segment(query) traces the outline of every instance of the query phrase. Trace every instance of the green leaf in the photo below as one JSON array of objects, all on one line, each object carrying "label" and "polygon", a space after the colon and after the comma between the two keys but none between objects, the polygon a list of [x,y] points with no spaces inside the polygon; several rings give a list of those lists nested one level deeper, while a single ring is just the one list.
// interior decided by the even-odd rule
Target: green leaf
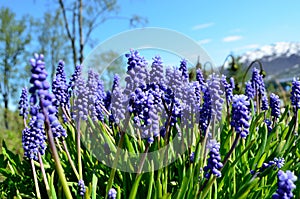
[{"label": "green leaf", "polygon": [[[152,192],[154,181],[154,171],[151,171],[150,174],[148,188],[147,199],[151,199]],[[154,164],[152,160],[151,163],[152,168],[154,168]]]},{"label": "green leaf", "polygon": [[52,198],[53,199],[57,199],[56,195],[57,197],[54,185],[54,175],[55,171],[53,171],[51,175],[51,177],[47,172],[47,179],[49,179],[48,181],[49,185]]},{"label": "green leaf", "polygon": [[135,180],[130,193],[129,198],[136,198],[137,191],[139,186],[140,181],[143,175],[144,174],[140,174]]},{"label": "green leaf", "polygon": [[247,183],[242,186],[239,190],[234,197],[236,199],[242,199],[247,198],[250,191],[256,186],[258,186],[258,184],[259,178],[256,178]]},{"label": "green leaf", "polygon": [[179,199],[186,198],[184,197],[186,193],[186,192],[188,189],[189,181],[189,177],[185,176],[184,175],[182,183],[179,190],[178,194],[176,198]]},{"label": "green leaf", "polygon": [[97,192],[97,185],[98,179],[96,175],[94,174],[96,173],[93,173],[92,180],[92,199],[96,199],[97,194],[96,190]]}]

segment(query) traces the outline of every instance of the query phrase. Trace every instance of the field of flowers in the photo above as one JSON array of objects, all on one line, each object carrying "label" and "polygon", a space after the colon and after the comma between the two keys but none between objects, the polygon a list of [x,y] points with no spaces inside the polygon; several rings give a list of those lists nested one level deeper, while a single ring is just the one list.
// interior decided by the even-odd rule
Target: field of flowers
[{"label": "field of flowers", "polygon": [[[124,87],[121,83],[120,76],[115,75],[112,87],[106,92],[99,74],[89,69],[85,80],[83,74],[84,66],[77,66],[70,80],[66,79],[63,60],[58,63],[56,75],[52,83],[48,82],[43,55],[36,54],[30,61],[32,74],[30,80],[31,88],[23,88],[19,104],[20,114],[24,119],[24,128],[22,135],[24,158],[11,152],[4,143],[0,157],[0,173],[4,179],[0,182],[0,198],[106,198],[110,199],[121,198],[236,198],[300,198],[300,155],[299,132],[300,82],[297,78],[291,83],[290,100],[284,104],[277,94],[267,92],[261,71],[253,67],[251,78],[245,82],[235,82],[234,78],[215,73],[204,78],[201,69],[197,69],[195,80],[189,78],[187,60],[181,60],[178,67],[165,67],[160,56],[155,56],[150,64],[136,51],[132,50],[126,56],[128,60]],[[237,93],[234,86],[245,85],[242,93]]]}]

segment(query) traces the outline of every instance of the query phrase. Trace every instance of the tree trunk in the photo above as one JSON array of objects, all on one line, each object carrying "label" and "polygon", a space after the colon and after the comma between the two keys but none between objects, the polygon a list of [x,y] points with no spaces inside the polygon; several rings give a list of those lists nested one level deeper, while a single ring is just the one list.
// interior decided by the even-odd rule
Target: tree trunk
[{"label": "tree trunk", "polygon": [[4,124],[6,129],[9,129],[8,116],[8,94],[6,93],[3,94],[4,104]]},{"label": "tree trunk", "polygon": [[82,20],[83,22],[82,9],[82,0],[79,0],[79,11],[78,22],[79,26],[78,24],[79,32],[79,47],[80,45],[79,54],[79,61],[81,65],[83,61],[83,52],[84,46],[83,33]]}]

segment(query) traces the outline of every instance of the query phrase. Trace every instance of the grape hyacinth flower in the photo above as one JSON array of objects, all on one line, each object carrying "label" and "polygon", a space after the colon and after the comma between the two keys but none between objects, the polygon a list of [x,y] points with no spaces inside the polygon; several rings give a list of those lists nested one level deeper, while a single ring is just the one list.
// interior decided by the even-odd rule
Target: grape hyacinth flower
[{"label": "grape hyacinth flower", "polygon": [[220,78],[217,74],[214,74],[210,75],[208,80],[207,83],[211,98],[212,114],[212,119],[214,118],[219,121],[221,120],[222,114],[222,108],[224,100],[223,100],[222,96],[224,93],[221,88],[221,82]]},{"label": "grape hyacinth flower", "polygon": [[79,76],[76,82],[74,93],[75,97],[73,110],[72,114],[72,118],[76,121],[78,122],[80,119],[85,120],[87,120],[88,112],[88,90],[87,90],[85,82],[81,76]]},{"label": "grape hyacinth flower", "polygon": [[75,68],[75,70],[71,77],[69,82],[68,89],[74,90],[76,82],[77,82],[77,80],[81,75],[82,71],[82,67],[81,65],[77,65]]},{"label": "grape hyacinth flower", "polygon": [[[261,167],[258,170],[260,173],[264,171],[266,170],[264,169],[270,168],[268,167],[274,166],[274,169],[278,168],[279,169],[283,167],[285,162],[284,158],[282,157],[283,158],[279,158],[275,157],[274,159],[269,161],[270,162],[264,163],[263,163]],[[252,170],[251,173],[253,176],[255,173],[255,171]]]},{"label": "grape hyacinth flower", "polygon": [[97,112],[96,103],[98,92],[97,94],[98,84],[98,76],[94,71],[90,70],[88,72],[88,77],[87,81],[86,88],[88,90],[88,94],[87,98],[88,100],[88,111],[90,116],[93,121],[95,121],[99,118],[96,116],[98,116]]},{"label": "grape hyacinth flower", "polygon": [[143,88],[137,88],[134,93],[133,92],[130,96],[128,110],[130,114],[134,115],[134,122],[137,126],[137,127],[141,128],[141,137],[143,138],[147,138],[150,145],[153,141],[154,141],[152,137],[153,137],[153,134],[159,134],[159,124],[157,112],[155,105],[155,100],[154,93],[152,89],[145,87],[147,88],[141,89]]},{"label": "grape hyacinth flower", "polygon": [[[231,102],[232,100],[233,95],[233,91],[234,87],[233,88],[234,82],[232,83],[233,82],[228,83],[226,79],[226,76],[224,75],[222,75],[221,81],[225,91],[225,94],[227,103]],[[234,81],[233,78],[230,78],[230,81]]]},{"label": "grape hyacinth flower", "polygon": [[41,113],[37,113],[36,115],[32,116],[29,123],[29,127],[26,127],[22,132],[22,143],[24,151],[24,156],[28,158],[33,160],[38,161],[38,154],[39,152],[42,156],[45,152],[46,147],[45,142],[46,138],[46,134],[44,130],[44,115]]},{"label": "grape hyacinth flower", "polygon": [[199,110],[199,106],[197,106],[197,98],[195,90],[195,88],[192,83],[188,83],[186,87],[186,95],[183,96],[182,107],[182,112],[181,123],[189,129],[193,127],[194,125],[194,116],[198,111],[196,110]]},{"label": "grape hyacinth flower", "polygon": [[[30,81],[33,85],[28,91],[32,94],[30,100],[31,105],[31,109],[30,113],[33,117],[38,115],[38,113],[40,113],[44,114],[44,110],[46,111],[50,124],[49,124],[52,131],[54,137],[62,137],[60,136],[66,137],[67,135],[65,130],[61,125],[56,116],[57,111],[56,107],[54,103],[56,99],[54,95],[53,94],[49,92],[50,85],[47,81],[46,79],[48,75],[45,69],[45,64],[43,61],[44,56],[42,55],[35,54],[35,59],[31,59],[30,61],[32,68],[32,75]],[[37,105],[38,99],[42,101],[40,101],[39,105],[41,105],[40,109],[33,105]]]},{"label": "grape hyacinth flower", "polygon": [[84,196],[84,195],[86,191],[85,185],[83,180],[81,178],[78,182],[78,186],[79,194],[80,196]]},{"label": "grape hyacinth flower", "polygon": [[255,93],[255,91],[253,87],[252,86],[251,82],[250,81],[246,83],[245,88],[245,95],[248,97],[249,101],[250,99],[254,99]]},{"label": "grape hyacinth flower", "polygon": [[99,121],[104,121],[104,116],[103,105],[108,112],[111,108],[111,92],[109,91],[108,90],[105,94],[104,88],[103,81],[98,78],[97,82],[97,86],[95,94],[95,103],[96,115]]},{"label": "grape hyacinth flower", "polygon": [[263,77],[260,73],[259,75],[259,70],[255,68],[254,67],[252,74],[251,83],[256,95],[262,97],[265,93],[265,85],[263,79]]},{"label": "grape hyacinth flower", "polygon": [[296,79],[294,79],[292,83],[292,88],[291,95],[290,100],[291,98],[291,103],[294,109],[295,114],[300,107],[300,81]]},{"label": "grape hyacinth flower", "polygon": [[277,189],[275,194],[273,194],[272,198],[275,199],[288,199],[293,198],[293,194],[292,192],[296,187],[297,186],[293,183],[297,180],[297,178],[294,174],[294,173],[288,170],[285,172],[281,170],[279,170],[278,173],[278,189]]},{"label": "grape hyacinth flower", "polygon": [[283,157],[281,158],[282,157],[278,158],[276,157],[272,160],[274,161],[269,161],[269,165],[274,165],[278,168],[280,169],[281,168],[284,166],[285,160]]},{"label": "grape hyacinth flower", "polygon": [[115,87],[112,92],[111,99],[111,111],[112,115],[110,116],[110,120],[115,122],[115,123],[119,124],[121,120],[123,120],[125,117],[126,107],[125,105],[123,93],[120,86],[116,84]]},{"label": "grape hyacinth flower", "polygon": [[187,60],[186,59],[182,59],[180,62],[179,72],[180,70],[182,73],[183,78],[184,80],[188,80],[189,77],[187,67]]},{"label": "grape hyacinth flower", "polygon": [[[180,100],[182,99],[183,95],[183,91],[185,84],[184,86],[182,73],[178,68],[172,67],[174,68],[168,67],[166,70],[166,84],[167,88],[171,90],[172,95],[174,95],[174,97]],[[169,92],[168,90],[167,92]]]},{"label": "grape hyacinth flower", "polygon": [[245,139],[249,133],[249,126],[250,128],[249,119],[250,119],[248,106],[250,104],[246,96],[244,95],[234,95],[233,98],[232,109],[232,113],[231,126],[235,129],[236,133],[240,135],[241,137]]},{"label": "grape hyacinth flower", "polygon": [[117,195],[117,191],[113,188],[111,188],[108,193],[108,199],[116,199]]},{"label": "grape hyacinth flower", "polygon": [[49,93],[47,94],[46,94],[42,102],[43,107],[46,111],[48,115],[48,118],[50,123],[50,127],[53,134],[54,138],[64,136],[62,137],[67,137],[67,135],[66,131],[62,126],[59,121],[56,115],[57,111],[57,109],[55,105],[55,98],[54,94],[50,93]]},{"label": "grape hyacinth flower", "polygon": [[277,117],[278,119],[280,115],[280,101],[279,96],[273,93],[270,96],[270,102],[271,112],[271,116],[273,116],[276,121]]},{"label": "grape hyacinth flower", "polygon": [[62,107],[68,106],[69,102],[69,98],[68,87],[66,80],[66,76],[64,68],[64,63],[61,59],[56,70],[56,74],[54,79],[52,83],[52,91],[55,96],[56,100],[56,105],[57,107],[60,105]]},{"label": "grape hyacinth flower", "polygon": [[120,86],[120,78],[118,74],[115,74],[114,77],[112,87],[112,93],[115,88]]},{"label": "grape hyacinth flower", "polygon": [[211,175],[212,174],[216,176],[217,177],[221,177],[222,175],[220,170],[223,166],[220,155],[219,151],[220,147],[220,142],[219,144],[215,139],[209,141],[207,148],[210,149],[209,156],[210,156],[208,160],[207,166],[204,167],[205,177],[205,178],[209,179]]},{"label": "grape hyacinth flower", "polygon": [[202,91],[204,87],[205,89],[205,80],[203,75],[201,69],[197,69],[196,72],[196,80],[199,82],[200,86],[202,89]]},{"label": "grape hyacinth flower", "polygon": [[200,112],[199,122],[201,130],[202,130],[203,135],[205,135],[211,119],[212,111],[212,105],[210,94],[210,92],[208,88],[205,88],[203,98],[203,102],[202,107],[201,107],[199,112]]},{"label": "grape hyacinth flower", "polygon": [[29,106],[28,101],[28,92],[26,87],[25,86],[22,90],[22,91],[19,102],[19,108],[18,106],[19,111],[19,115],[26,119],[28,114],[28,110]]},{"label": "grape hyacinth flower", "polygon": [[32,73],[30,81],[30,83],[34,85],[29,89],[29,91],[31,94],[30,101],[30,105],[34,105],[37,104],[38,100],[38,98],[43,98],[49,91],[50,85],[47,81],[46,79],[48,75],[45,69],[45,63],[43,62],[44,56],[42,55],[34,54],[35,59],[31,59],[30,62],[32,67],[31,71]]},{"label": "grape hyacinth flower", "polygon": [[155,56],[153,59],[152,57],[153,61],[151,66],[150,75],[150,82],[152,83],[156,83],[160,85],[164,83],[164,74],[163,67],[162,63],[163,63],[160,56]]},{"label": "grape hyacinth flower", "polygon": [[139,52],[131,49],[129,54],[124,55],[128,58],[127,65],[128,63],[127,72],[127,77],[125,78],[126,84],[125,91],[124,89],[124,94],[128,95],[141,85],[146,84],[148,83],[148,79],[147,79],[149,75],[146,66],[147,68],[147,63],[145,59],[143,59],[145,58],[140,56]]},{"label": "grape hyacinth flower", "polygon": [[271,120],[267,119],[264,120],[264,121],[267,126],[269,134],[272,130],[272,124]]},{"label": "grape hyacinth flower", "polygon": [[261,109],[264,111],[268,110],[269,108],[268,98],[265,96],[263,96],[262,99],[262,105]]},{"label": "grape hyacinth flower", "polygon": [[195,156],[195,152],[191,152],[190,156],[189,159],[190,157],[190,162],[193,163],[194,161]]}]

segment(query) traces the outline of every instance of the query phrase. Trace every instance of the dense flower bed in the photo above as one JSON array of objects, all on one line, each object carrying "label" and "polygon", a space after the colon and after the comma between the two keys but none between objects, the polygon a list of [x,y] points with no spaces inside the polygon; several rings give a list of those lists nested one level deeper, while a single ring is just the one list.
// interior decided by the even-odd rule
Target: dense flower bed
[{"label": "dense flower bed", "polygon": [[[96,72],[89,70],[87,80],[82,77],[83,66],[77,66],[70,80],[66,78],[63,61],[59,62],[52,86],[47,80],[47,73],[42,55],[35,54],[30,61],[32,67],[29,90],[23,88],[19,104],[20,114],[24,119],[24,128],[22,138],[25,159],[21,161],[4,147],[2,173],[7,178],[3,181],[0,190],[3,197],[10,197],[15,195],[42,198],[81,198],[209,198],[289,198],[300,198],[300,192],[294,190],[299,184],[297,177],[300,173],[300,152],[298,130],[298,110],[300,106],[300,82],[296,78],[292,83],[290,104],[284,105],[275,93],[268,94],[260,71],[254,68],[250,80],[245,82],[245,93],[234,93],[235,85],[234,78],[214,73],[205,79],[200,68],[196,72],[196,80],[189,79],[187,60],[182,60],[178,67],[163,67],[163,60],[157,55],[150,64],[136,51],[132,50],[126,56],[128,60],[124,87],[120,82],[120,77],[116,75],[111,89],[105,92],[103,83]],[[16,177],[23,179],[22,183],[8,184]],[[165,149],[156,156],[146,155]],[[137,158],[131,158],[130,154],[138,154]],[[32,170],[32,175],[26,170]]]}]

